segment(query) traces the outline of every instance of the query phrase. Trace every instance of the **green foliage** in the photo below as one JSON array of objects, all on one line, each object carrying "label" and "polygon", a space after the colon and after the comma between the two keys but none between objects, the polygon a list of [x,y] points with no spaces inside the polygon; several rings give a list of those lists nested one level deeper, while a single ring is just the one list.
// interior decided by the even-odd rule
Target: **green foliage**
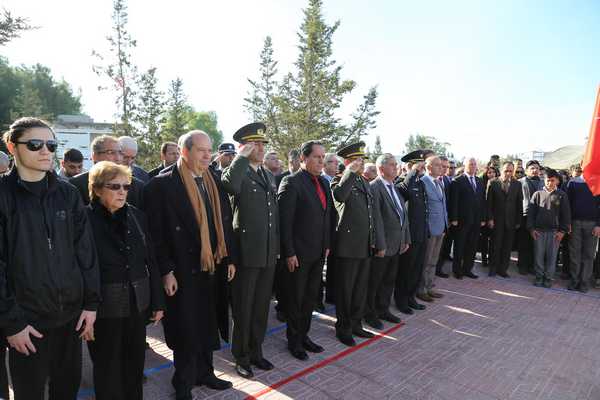
[{"label": "green foliage", "polygon": [[0,57],[0,129],[5,130],[15,119],[25,116],[34,116],[46,119],[50,121],[54,120],[57,115],[64,114],[77,114],[81,112],[81,104],[80,97],[74,94],[68,83],[63,80],[58,81],[53,78],[50,69],[39,64],[29,67],[24,66],[14,67],[10,66],[7,59]]},{"label": "green foliage", "polygon": [[137,68],[132,62],[131,52],[137,46],[137,42],[132,38],[127,29],[128,19],[126,0],[114,0],[112,17],[113,23],[111,35],[106,38],[109,43],[109,54],[104,56],[95,51],[91,52],[98,60],[100,64],[92,66],[93,71],[99,76],[106,78],[109,82],[108,86],[99,86],[98,90],[111,89],[115,94],[115,102],[118,111],[116,115],[120,121],[115,126],[115,132],[120,135],[127,135],[134,136],[133,117],[135,110],[135,83],[137,79]]},{"label": "green foliage", "polygon": [[137,163],[145,168],[154,168],[160,161],[160,149],[162,141],[162,126],[165,120],[164,116],[165,106],[164,93],[158,89],[158,80],[156,76],[156,68],[152,68],[141,75],[137,84],[139,88],[139,94],[137,99],[136,110],[132,117],[135,124],[135,137],[138,143],[138,149]]},{"label": "green foliage", "polygon": [[373,151],[368,151],[367,153],[370,160],[370,161],[374,163],[379,156],[383,154],[383,152],[381,144],[381,139],[379,135],[377,135],[376,138],[374,146]]},{"label": "green foliage", "polygon": [[178,138],[187,131],[188,131],[190,114],[193,110],[191,106],[187,102],[187,98],[183,90],[183,82],[179,77],[170,83],[168,94],[166,114],[166,122],[163,128],[163,136],[166,141],[173,141],[177,142]]},{"label": "green foliage", "polygon": [[429,149],[433,151],[438,155],[442,155],[453,159],[453,154],[449,150],[450,143],[438,141],[435,137],[423,135],[418,133],[414,135],[410,134],[405,146],[405,152],[407,153],[415,150],[424,149]]},{"label": "green foliage", "polygon": [[10,11],[3,9],[0,18],[0,46],[2,46],[14,39],[18,38],[22,32],[36,28],[30,26],[27,19],[22,17],[16,17],[12,15]]},{"label": "green foliage", "polygon": [[201,130],[207,133],[211,137],[213,150],[216,151],[218,146],[223,140],[223,133],[217,128],[218,122],[217,114],[213,111],[205,112],[200,112],[192,111],[189,115],[188,123],[190,130],[195,129]]},{"label": "green foliage", "polygon": [[267,126],[267,135],[270,141],[269,146],[282,157],[305,141],[318,139],[324,143],[329,150],[359,139],[368,134],[369,130],[375,127],[375,119],[379,112],[375,110],[377,91],[376,87],[370,89],[363,102],[351,116],[351,124],[345,124],[339,116],[339,110],[346,95],[352,92],[357,84],[351,80],[344,80],[341,76],[342,67],[333,59],[333,36],[339,26],[339,20],[329,26],[322,16],[322,0],[309,0],[309,6],[303,11],[304,19],[298,34],[298,56],[294,66],[295,70],[284,75],[280,81],[276,82],[277,62],[274,58],[272,41],[270,37],[266,37],[260,56],[259,77],[257,81],[249,79],[250,89],[248,97],[244,99],[247,111],[254,120],[263,120]]}]

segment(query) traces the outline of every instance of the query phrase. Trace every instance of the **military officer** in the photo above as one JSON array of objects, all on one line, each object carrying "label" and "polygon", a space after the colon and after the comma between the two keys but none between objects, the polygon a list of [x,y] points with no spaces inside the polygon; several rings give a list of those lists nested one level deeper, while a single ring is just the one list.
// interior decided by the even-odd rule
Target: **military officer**
[{"label": "military officer", "polygon": [[415,298],[424,267],[426,247],[428,237],[427,202],[426,190],[421,178],[424,172],[424,160],[429,156],[435,154],[430,150],[416,150],[402,157],[401,161],[412,165],[403,182],[398,187],[403,197],[407,199],[411,244],[407,252],[401,255],[394,293],[395,300],[397,308],[404,314],[413,314],[414,310],[424,310],[425,306],[418,303]]},{"label": "military officer", "polygon": [[279,256],[279,222],[277,200],[277,188],[274,176],[262,166],[267,139],[265,135],[266,126],[259,122],[246,125],[238,130],[233,137],[236,142],[240,143],[239,152],[232,162],[222,173],[222,182],[225,189],[229,194],[232,202],[234,235],[239,253],[239,268],[232,286],[232,300],[234,324],[232,346],[232,353],[236,361],[236,371],[241,377],[249,378],[253,376],[251,365],[263,370],[272,370],[273,364],[263,357],[262,348],[266,330],[276,262]]},{"label": "military officer", "polygon": [[364,330],[361,321],[364,316],[369,279],[370,259],[375,246],[374,235],[374,221],[372,211],[372,196],[369,185],[362,176],[366,155],[364,150],[365,146],[364,142],[359,142],[347,146],[339,150],[337,155],[343,158],[346,168],[343,174],[334,178],[331,184],[335,206],[339,215],[335,245],[336,263],[335,285],[336,289],[336,334],[338,339],[347,346],[352,346],[356,344],[352,335],[364,338],[372,338],[373,334]]}]

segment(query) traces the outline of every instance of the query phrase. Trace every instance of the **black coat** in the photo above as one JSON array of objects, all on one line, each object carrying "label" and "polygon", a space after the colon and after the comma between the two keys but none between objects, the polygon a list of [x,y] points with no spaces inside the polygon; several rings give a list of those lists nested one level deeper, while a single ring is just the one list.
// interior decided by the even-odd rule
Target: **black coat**
[{"label": "black coat", "polygon": [[284,177],[279,188],[278,199],[280,219],[282,257],[290,257],[296,255],[301,263],[311,263],[324,257],[325,250],[330,248],[331,238],[331,225],[334,221],[332,197],[328,182],[321,176],[317,177],[326,197],[326,208],[324,209],[318,196],[316,188],[309,173],[304,170],[300,170],[295,173]]},{"label": "black coat", "polygon": [[160,174],[160,172],[164,170],[164,169],[169,167],[164,167],[164,166],[165,165],[161,164],[160,165],[153,169],[148,172],[148,175],[150,179]]},{"label": "black coat", "polygon": [[[202,271],[200,264],[201,238],[192,206],[177,168],[173,167],[152,179],[144,189],[144,195],[147,215],[151,216],[149,220],[150,232],[155,244],[155,252],[161,276],[173,271],[178,283],[178,291],[174,296],[166,298],[167,310],[164,320],[165,336],[169,348],[194,351],[201,347],[215,350],[219,348],[218,332],[220,327],[222,337],[227,338],[228,313],[218,312],[222,295],[226,293],[226,289],[215,287],[221,282],[222,268],[227,268],[226,263],[230,260],[226,260],[218,266],[214,276]],[[232,253],[231,242],[231,220],[226,218],[227,210],[222,201],[222,209],[225,240],[228,245],[228,253]]]},{"label": "black coat", "polygon": [[466,174],[463,174],[452,182],[451,187],[450,204],[448,220],[451,222],[458,221],[459,226],[480,223],[486,221],[487,207],[485,197],[485,190],[481,178],[475,176],[476,184],[476,191],[474,191]]},{"label": "black coat", "polygon": [[487,217],[488,220],[494,220],[495,227],[500,228],[515,229],[521,222],[523,213],[522,208],[523,204],[522,199],[522,187],[520,182],[512,179],[507,193],[502,189],[502,182],[497,178],[489,181],[487,191],[487,204],[488,208]]},{"label": "black coat", "polygon": [[[89,172],[85,172],[69,179],[69,183],[75,186],[79,191],[84,204],[87,205],[90,203],[89,190]],[[143,209],[143,205],[142,198],[144,183],[136,177],[132,176],[132,185],[127,196],[127,203],[131,204],[140,209]]]},{"label": "black coat", "polygon": [[121,317],[128,316],[131,309],[129,291],[132,285],[136,301],[136,305],[139,312],[144,312],[149,309],[153,311],[165,309],[161,277],[157,266],[151,239],[148,230],[148,224],[145,214],[133,206],[126,205],[112,215],[99,201],[94,201],[87,207],[88,215],[94,236],[100,267],[100,276],[102,292],[102,302],[98,311],[98,317]]},{"label": "black coat", "polygon": [[425,187],[423,183],[415,170],[410,170],[402,181],[397,187],[404,198],[407,202],[409,221],[411,243],[423,243],[428,239],[429,233],[427,211],[427,196]]},{"label": "black coat", "polygon": [[0,178],[0,326],[8,336],[19,332],[29,324],[38,329],[50,328],[62,325],[79,315],[83,309],[95,311],[100,303],[99,270],[93,238],[86,211],[75,188],[52,173],[47,174],[47,193],[42,197],[32,193],[19,177],[17,169],[13,168],[9,174]]}]

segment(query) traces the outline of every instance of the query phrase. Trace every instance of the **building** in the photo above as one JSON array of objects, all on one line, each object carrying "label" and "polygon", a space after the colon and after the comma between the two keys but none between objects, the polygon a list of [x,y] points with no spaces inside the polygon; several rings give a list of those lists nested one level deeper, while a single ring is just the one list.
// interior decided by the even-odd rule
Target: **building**
[{"label": "building", "polygon": [[518,158],[522,159],[524,164],[531,160],[536,160],[543,164],[544,159],[546,152],[537,150],[533,150],[535,151],[531,151],[520,153],[518,154]]},{"label": "building", "polygon": [[75,148],[82,152],[84,158],[84,163],[83,168],[88,170],[92,167],[90,143],[98,136],[103,135],[113,135],[113,123],[96,123],[90,116],[83,115],[59,115],[52,127],[56,135],[59,145],[57,152],[57,158],[61,160],[66,149]]}]

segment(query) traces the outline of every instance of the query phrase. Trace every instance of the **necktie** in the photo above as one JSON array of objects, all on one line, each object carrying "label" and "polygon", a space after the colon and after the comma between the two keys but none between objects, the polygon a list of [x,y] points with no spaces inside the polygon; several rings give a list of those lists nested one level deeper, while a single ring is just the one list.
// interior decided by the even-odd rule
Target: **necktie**
[{"label": "necktie", "polygon": [[441,196],[443,197],[444,195],[444,191],[440,179],[434,179],[435,184],[439,191]]},{"label": "necktie", "polygon": [[401,224],[403,223],[403,215],[402,208],[398,202],[397,201],[395,196],[394,195],[394,190],[392,185],[390,184],[386,184],[386,186],[392,199],[395,209],[398,214],[400,218]]},{"label": "necktie", "polygon": [[477,187],[475,179],[475,177],[473,176],[470,177],[471,185],[472,187],[475,192],[477,191]]},{"label": "necktie", "polygon": [[322,205],[323,209],[326,209],[326,196],[324,191],[317,177],[311,174],[311,179],[316,188],[317,194]]}]

